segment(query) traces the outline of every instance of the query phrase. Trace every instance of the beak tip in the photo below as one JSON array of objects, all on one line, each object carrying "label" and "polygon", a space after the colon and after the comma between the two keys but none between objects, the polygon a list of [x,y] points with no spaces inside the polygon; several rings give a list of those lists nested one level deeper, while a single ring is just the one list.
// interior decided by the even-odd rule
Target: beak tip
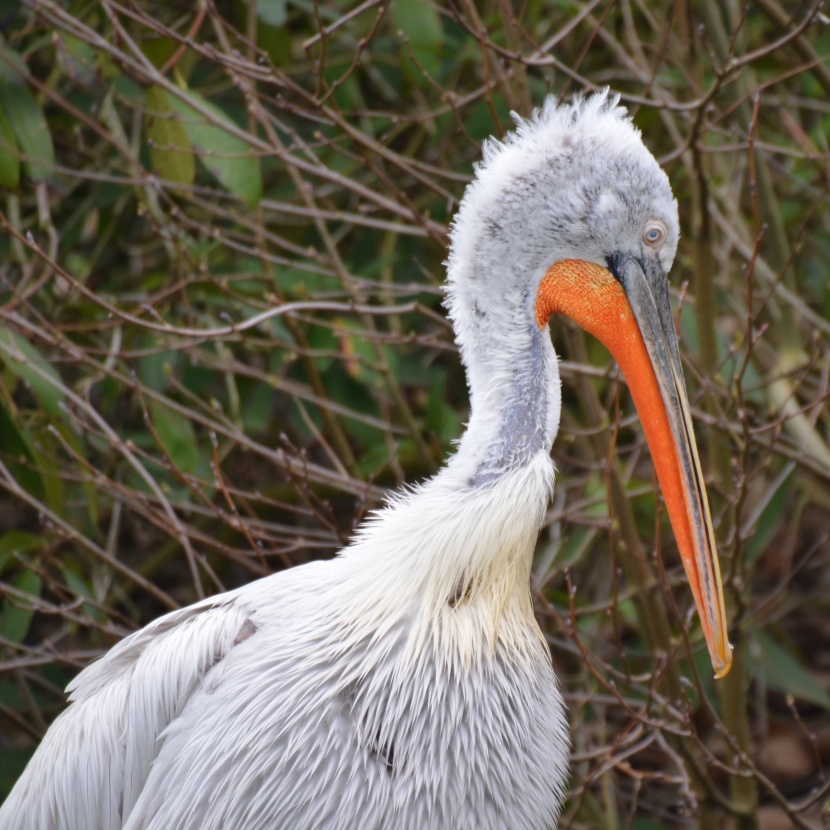
[{"label": "beak tip", "polygon": [[728,674],[732,666],[733,660],[732,649],[732,645],[727,642],[726,646],[725,655],[718,654],[714,655],[712,663],[715,673],[715,679],[722,679]]}]

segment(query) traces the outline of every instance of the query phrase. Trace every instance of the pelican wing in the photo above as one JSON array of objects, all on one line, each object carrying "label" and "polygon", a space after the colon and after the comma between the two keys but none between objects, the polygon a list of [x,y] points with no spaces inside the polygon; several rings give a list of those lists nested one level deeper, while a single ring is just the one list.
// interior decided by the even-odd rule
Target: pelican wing
[{"label": "pelican wing", "polygon": [[83,671],[69,686],[71,704],[52,726],[0,813],[0,830],[115,830],[122,827],[144,786],[152,763],[164,742],[158,739],[211,671],[239,643],[257,630],[237,593],[229,593],[168,614],[119,643],[106,656]]}]

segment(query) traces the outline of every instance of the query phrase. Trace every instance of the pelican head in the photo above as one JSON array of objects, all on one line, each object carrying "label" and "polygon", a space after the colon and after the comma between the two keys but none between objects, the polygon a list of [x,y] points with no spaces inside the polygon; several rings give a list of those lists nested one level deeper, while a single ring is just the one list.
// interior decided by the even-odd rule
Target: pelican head
[{"label": "pelican head", "polygon": [[[474,181],[467,189],[453,228],[449,268],[449,306],[469,378],[474,421],[477,403],[503,384],[549,400],[529,415],[514,400],[513,424],[506,438],[504,424],[490,436],[495,448],[488,467],[509,465],[539,449],[549,451],[559,422],[558,375],[549,369],[556,359],[541,339],[553,314],[567,315],[608,347],[623,371],[643,425],[717,677],[725,674],[731,665],[722,587],[711,517],[694,437],[669,298],[667,275],[676,253],[679,236],[677,204],[666,177],[616,98],[605,92],[561,106],[552,99],[502,141],[488,141]],[[546,383],[516,382],[515,376],[535,365],[549,376]],[[491,413],[491,402],[478,408]]]}]

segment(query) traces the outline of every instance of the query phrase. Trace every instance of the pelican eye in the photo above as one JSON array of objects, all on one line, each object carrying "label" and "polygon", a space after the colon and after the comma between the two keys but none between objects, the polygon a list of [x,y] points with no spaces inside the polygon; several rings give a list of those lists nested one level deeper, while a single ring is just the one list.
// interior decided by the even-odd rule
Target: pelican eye
[{"label": "pelican eye", "polygon": [[658,247],[664,243],[668,234],[667,226],[661,221],[657,220],[652,220],[646,224],[643,234],[643,239],[645,243],[651,247]]}]

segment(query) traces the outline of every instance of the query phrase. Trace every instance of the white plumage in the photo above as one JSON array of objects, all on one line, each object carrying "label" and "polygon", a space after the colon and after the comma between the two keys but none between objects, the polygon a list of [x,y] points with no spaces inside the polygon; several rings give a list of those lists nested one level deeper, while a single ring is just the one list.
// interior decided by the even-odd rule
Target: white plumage
[{"label": "white plumage", "polygon": [[0,830],[263,830],[268,827],[289,830],[541,830],[555,826],[566,780],[569,745],[564,711],[545,642],[533,616],[529,580],[533,551],[553,486],[552,442],[559,424],[560,397],[557,364],[546,326],[536,323],[540,285],[554,263],[574,259],[607,268],[611,257],[643,256],[643,225],[657,216],[668,232],[652,258],[663,271],[670,266],[677,243],[676,207],[666,178],[613,98],[598,95],[566,107],[550,102],[503,143],[490,142],[456,219],[449,262],[450,310],[470,382],[472,417],[456,453],[438,476],[394,500],[370,520],[337,558],[285,571],[163,617],[122,641],[69,685],[71,704],[50,730],[0,813]]}]

